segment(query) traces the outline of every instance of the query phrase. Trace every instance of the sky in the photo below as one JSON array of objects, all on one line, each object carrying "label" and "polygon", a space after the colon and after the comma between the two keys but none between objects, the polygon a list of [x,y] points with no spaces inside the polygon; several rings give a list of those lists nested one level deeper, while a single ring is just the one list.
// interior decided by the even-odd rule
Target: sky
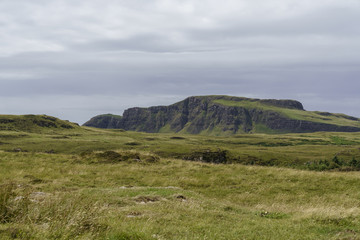
[{"label": "sky", "polygon": [[125,109],[136,106],[143,107],[172,104],[189,96],[218,94],[256,98],[293,99],[301,101],[306,109],[342,113],[360,117],[360,0],[354,0],[200,0],[43,0],[0,0],[0,114],[47,114],[82,124],[93,116],[105,113],[122,114]]}]

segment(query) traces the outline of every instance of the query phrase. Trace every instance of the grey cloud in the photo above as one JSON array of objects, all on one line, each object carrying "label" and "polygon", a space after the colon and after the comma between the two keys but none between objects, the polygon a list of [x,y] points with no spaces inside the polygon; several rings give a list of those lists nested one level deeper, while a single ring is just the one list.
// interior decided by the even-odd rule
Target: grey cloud
[{"label": "grey cloud", "polygon": [[2,31],[0,35],[0,94],[1,98],[0,113],[48,113],[75,121],[83,121],[95,114],[110,112],[121,114],[123,109],[138,105],[143,106],[169,104],[190,95],[223,94],[263,98],[294,98],[303,102],[308,110],[324,110],[347,113],[360,116],[356,103],[360,102],[358,95],[360,71],[360,31],[356,24],[360,19],[360,5],[353,1],[303,1],[298,3],[299,9],[287,6],[298,1],[287,0],[277,1],[285,10],[279,11],[268,1],[235,1],[227,0],[220,6],[217,1],[207,0],[201,4],[197,1],[129,1],[123,2],[112,0],[105,2],[99,0],[79,1],[19,1],[0,1]]},{"label": "grey cloud", "polygon": [[126,39],[108,40],[101,40],[87,43],[83,44],[76,44],[71,48],[76,51],[78,50],[87,51],[122,51],[126,50],[133,51],[156,52],[176,52],[181,51],[181,47],[183,47],[171,42],[171,40],[167,39],[167,36],[162,36],[154,34],[140,34]]}]

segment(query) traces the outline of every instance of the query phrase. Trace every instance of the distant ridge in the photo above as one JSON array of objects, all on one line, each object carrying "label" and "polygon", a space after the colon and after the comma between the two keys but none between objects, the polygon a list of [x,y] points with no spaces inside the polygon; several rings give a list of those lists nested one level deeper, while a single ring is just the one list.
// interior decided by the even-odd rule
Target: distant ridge
[{"label": "distant ridge", "polygon": [[61,120],[55,117],[44,115],[0,115],[0,130],[11,131],[39,132],[49,131],[55,131],[60,130],[80,128],[78,124],[70,122],[66,120]]},{"label": "distant ridge", "polygon": [[298,101],[292,100],[258,99],[218,95],[198,96],[189,97],[184,100],[168,106],[158,106],[146,108],[142,108],[136,107],[125,110],[123,116],[108,114],[95,116],[83,125],[100,128],[111,128],[154,133],[159,132],[175,132],[196,134],[219,135],[229,135],[239,133],[291,133],[325,131],[348,132],[355,132],[360,131],[360,119],[342,114],[336,114],[325,112],[305,111],[302,104]]}]

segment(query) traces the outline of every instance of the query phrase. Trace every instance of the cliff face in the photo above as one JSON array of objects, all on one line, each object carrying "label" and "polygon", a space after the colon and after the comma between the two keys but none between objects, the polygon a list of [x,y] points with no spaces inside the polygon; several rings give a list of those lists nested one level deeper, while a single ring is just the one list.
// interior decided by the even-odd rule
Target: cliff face
[{"label": "cliff face", "polygon": [[180,132],[196,134],[202,133],[218,135],[253,132],[304,132],[327,131],[342,131],[347,132],[360,131],[360,124],[359,119],[342,115],[347,124],[339,124],[340,120],[340,116],[332,114],[324,117],[324,113],[306,112],[300,102],[292,100],[265,100],[223,96],[203,96],[199,97],[190,97],[182,101],[169,106],[161,106],[146,108],[131,108],[124,111],[123,117],[114,117],[114,115],[99,115],[83,125],[104,128],[121,128],[127,130],[149,132]]},{"label": "cliff face", "polygon": [[119,126],[120,120],[123,118],[120,116],[109,114],[105,114],[103,115],[99,115],[92,118],[84,124],[84,126],[88,126],[100,128],[106,128],[113,129],[120,128]]},{"label": "cliff face", "polygon": [[243,108],[222,106],[213,102],[209,99],[198,97],[190,97],[178,103],[168,106],[164,106],[145,108],[131,108],[124,111],[123,118],[120,124],[123,129],[129,130],[149,132],[158,132],[163,130],[176,132],[183,131],[190,133],[197,134],[205,130],[209,130],[210,131],[217,127],[221,126],[223,131],[229,131],[235,134],[241,127],[246,131],[251,130],[251,118],[248,111]]}]

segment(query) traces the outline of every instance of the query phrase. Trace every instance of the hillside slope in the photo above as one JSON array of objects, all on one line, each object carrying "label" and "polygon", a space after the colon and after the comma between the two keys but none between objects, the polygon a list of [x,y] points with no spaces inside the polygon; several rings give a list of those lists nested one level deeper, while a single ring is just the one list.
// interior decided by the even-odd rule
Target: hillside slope
[{"label": "hillside slope", "polygon": [[37,132],[51,131],[62,130],[68,130],[78,128],[80,128],[78,124],[70,122],[66,120],[61,120],[57,118],[51,116],[43,115],[0,115],[0,130],[14,131]]},{"label": "hillside slope", "polygon": [[145,108],[140,108],[136,107],[125,110],[123,116],[109,115],[100,115],[93,118],[83,125],[101,128],[119,128],[127,130],[150,132],[176,132],[196,134],[225,135],[240,133],[290,133],[307,132],[326,131],[353,132],[360,131],[360,119],[342,114],[335,114],[324,112],[315,112],[305,111],[301,103],[297,101],[293,100],[254,99],[228,96],[194,96],[169,106],[160,106]]}]

